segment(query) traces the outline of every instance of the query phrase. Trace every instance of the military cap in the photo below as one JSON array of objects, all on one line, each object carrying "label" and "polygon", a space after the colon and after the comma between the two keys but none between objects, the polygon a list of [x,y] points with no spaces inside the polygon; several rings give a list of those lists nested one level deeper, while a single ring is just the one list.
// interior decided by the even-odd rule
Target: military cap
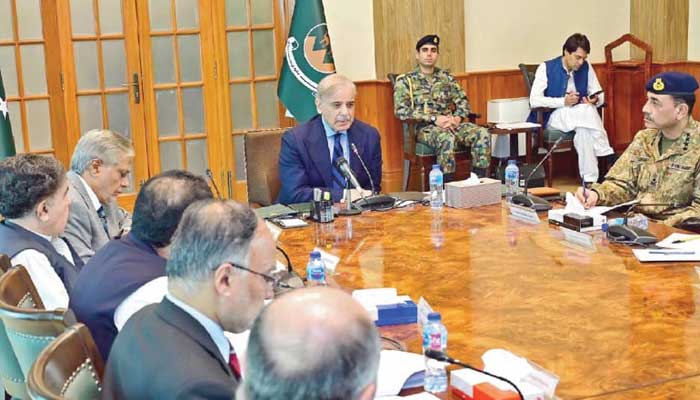
[{"label": "military cap", "polygon": [[646,90],[655,94],[676,95],[693,95],[698,88],[698,82],[693,76],[684,73],[671,71],[672,72],[664,72],[656,75],[649,80],[646,85]]},{"label": "military cap", "polygon": [[439,48],[440,39],[438,35],[432,34],[423,37],[417,41],[416,45],[416,49],[418,52],[423,45],[430,44],[434,45]]}]

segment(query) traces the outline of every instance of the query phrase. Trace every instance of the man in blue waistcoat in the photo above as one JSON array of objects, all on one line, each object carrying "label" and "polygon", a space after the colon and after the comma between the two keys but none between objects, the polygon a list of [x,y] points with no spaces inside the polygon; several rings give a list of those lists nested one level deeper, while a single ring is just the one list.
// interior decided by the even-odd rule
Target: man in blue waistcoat
[{"label": "man in blue waistcoat", "polygon": [[[565,132],[575,131],[574,146],[578,154],[579,171],[585,182],[595,182],[599,180],[598,157],[614,157],[614,152],[609,144],[607,134],[596,108],[605,103],[601,87],[591,64],[586,60],[590,50],[590,42],[584,34],[576,33],[568,37],[562,48],[562,55],[538,65],[530,96],[531,108],[543,107],[556,109],[544,115],[544,124],[547,129]],[[527,121],[536,122],[536,113],[532,111]]]},{"label": "man in blue waistcoat", "polygon": [[212,198],[212,192],[203,178],[186,171],[170,170],[155,176],[145,183],[138,194],[135,204],[131,231],[120,239],[111,240],[95,254],[80,272],[69,304],[79,320],[88,326],[103,357],[107,359],[114,340],[119,330],[134,313],[149,304],[160,302],[167,291],[167,280],[165,276],[165,265],[170,252],[171,239],[186,208],[195,201]]}]

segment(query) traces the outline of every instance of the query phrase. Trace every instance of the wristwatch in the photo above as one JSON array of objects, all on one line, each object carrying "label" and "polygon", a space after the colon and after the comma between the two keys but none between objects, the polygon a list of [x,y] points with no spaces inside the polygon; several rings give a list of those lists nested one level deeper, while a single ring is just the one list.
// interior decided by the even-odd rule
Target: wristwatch
[{"label": "wristwatch", "polygon": [[436,120],[436,116],[435,115],[431,115],[430,118],[430,122],[433,124],[435,124]]}]

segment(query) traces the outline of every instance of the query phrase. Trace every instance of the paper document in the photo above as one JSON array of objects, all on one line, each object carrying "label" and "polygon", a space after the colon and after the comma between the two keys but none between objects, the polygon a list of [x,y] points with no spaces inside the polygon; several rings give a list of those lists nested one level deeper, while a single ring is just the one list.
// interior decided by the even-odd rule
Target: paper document
[{"label": "paper document", "polygon": [[533,128],[540,127],[540,124],[528,122],[517,122],[513,123],[500,123],[496,124],[496,128],[501,129],[507,129],[509,130],[518,129]]},{"label": "paper document", "polygon": [[377,381],[377,390],[374,397],[398,395],[404,386],[409,377],[425,369],[425,363],[424,356],[420,354],[391,350],[381,350]]},{"label": "paper document", "polygon": [[430,393],[426,392],[422,392],[417,394],[406,396],[391,396],[375,397],[375,399],[388,400],[407,400],[405,399],[412,400],[439,400],[439,398]]},{"label": "paper document", "polygon": [[689,234],[673,233],[655,245],[659,247],[671,249],[693,250],[694,251],[700,252],[700,235],[696,234]]},{"label": "paper document", "polygon": [[582,204],[575,195],[570,192],[566,192],[566,205],[565,209],[566,213],[573,212],[578,214],[591,216],[596,215],[601,215],[613,210],[630,206],[639,203],[639,200],[634,200],[613,206],[598,206],[587,209]]},{"label": "paper document", "polygon": [[690,261],[700,261],[700,251],[676,249],[633,249],[633,252],[636,258],[641,262],[667,262]]}]

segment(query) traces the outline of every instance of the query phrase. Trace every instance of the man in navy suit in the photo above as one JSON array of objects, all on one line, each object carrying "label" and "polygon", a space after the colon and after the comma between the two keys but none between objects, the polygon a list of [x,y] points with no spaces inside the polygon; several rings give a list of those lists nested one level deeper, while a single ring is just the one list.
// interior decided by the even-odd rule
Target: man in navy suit
[{"label": "man in navy suit", "polygon": [[[375,128],[354,118],[356,88],[352,81],[342,75],[334,74],[326,77],[319,82],[316,104],[319,114],[305,123],[287,131],[282,139],[279,163],[281,186],[278,202],[285,204],[311,201],[314,187],[331,191],[333,201],[340,201],[346,181],[334,165],[335,160],[342,156],[349,161],[350,167],[363,188],[379,192],[381,188],[381,174],[382,162],[380,136]],[[361,161],[365,163],[370,175],[363,168]],[[357,154],[353,149],[353,145],[357,150]]]}]

